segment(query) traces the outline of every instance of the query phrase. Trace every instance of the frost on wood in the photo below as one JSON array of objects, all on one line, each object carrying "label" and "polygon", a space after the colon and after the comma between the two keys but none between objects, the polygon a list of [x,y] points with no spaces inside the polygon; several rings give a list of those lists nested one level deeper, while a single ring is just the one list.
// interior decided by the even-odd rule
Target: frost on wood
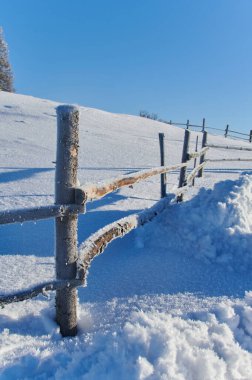
[{"label": "frost on wood", "polygon": [[92,260],[98,255],[102,253],[110,242],[119,237],[121,237],[128,233],[138,225],[137,214],[135,214],[128,217],[123,218],[115,222],[110,224],[103,228],[99,230],[94,234],[90,236],[87,240],[82,243],[79,249],[79,256],[77,262],[77,278],[84,280],[86,279],[86,274]]},{"label": "frost on wood", "polygon": [[188,153],[188,160],[199,157],[205,154],[209,149],[209,147],[206,147],[202,149],[198,152],[194,152]]},{"label": "frost on wood", "polygon": [[53,291],[65,288],[72,288],[80,285],[83,283],[79,280],[76,279],[72,280],[63,281],[57,280],[40,284],[36,286],[27,289],[14,293],[2,295],[0,295],[0,306],[2,307],[5,305],[10,303],[23,301],[27,299],[33,298],[40,294],[44,294],[44,296],[47,291]]},{"label": "frost on wood", "polygon": [[93,259],[104,251],[108,244],[112,241],[120,237],[122,237],[133,229],[150,221],[159,214],[168,206],[170,202],[170,198],[163,198],[152,207],[141,212],[118,220],[110,224],[99,230],[82,243],[79,248],[79,253],[77,263],[77,279],[80,279],[86,286],[86,279],[89,268]]},{"label": "frost on wood", "polygon": [[57,107],[57,120],[58,124],[57,131],[57,148],[56,161],[57,163],[55,177],[55,202],[62,204],[74,203],[74,187],[76,186],[77,176],[78,156],[79,139],[78,134],[79,112],[78,107],[67,105],[62,105]]},{"label": "frost on wood", "polygon": [[174,194],[178,197],[188,191],[192,185],[191,183],[196,176],[199,171],[206,166],[206,162],[204,162],[200,164],[190,172],[191,173],[187,176],[185,185],[174,190],[173,193]]},{"label": "frost on wood", "polygon": [[146,179],[152,176],[158,175],[184,167],[188,164],[186,163],[182,163],[177,165],[169,166],[163,166],[146,170],[140,171],[130,175],[123,175],[113,180],[104,182],[97,186],[92,184],[88,186],[82,186],[75,189],[75,195],[76,203],[81,204],[85,203],[85,201],[89,201],[101,198],[107,194],[113,192],[122,187],[129,186]]},{"label": "frost on wood", "polygon": [[76,120],[75,121],[77,124],[79,119],[78,115],[79,111],[79,107],[78,106],[70,105],[62,105],[58,106],[56,110],[57,110],[57,115],[63,118],[67,118],[70,117],[72,121],[72,119],[73,114]]},{"label": "frost on wood", "polygon": [[45,206],[30,208],[26,208],[14,210],[7,210],[0,213],[0,224],[22,223],[27,221],[47,219],[49,218],[60,217],[60,218],[71,214],[76,214],[79,212],[83,212],[83,208],[79,205],[69,204],[71,205],[64,204],[66,205],[57,205]]},{"label": "frost on wood", "polygon": [[[64,105],[57,107],[57,146],[55,180],[55,203],[66,204],[75,204],[75,188],[77,184],[78,152],[79,144],[79,112],[78,108],[73,106]],[[56,275],[58,280],[70,280],[75,279],[76,275],[77,243],[77,215],[70,215],[63,218],[56,218],[55,223],[55,245],[56,267]],[[57,290],[56,297],[56,320],[60,327],[60,331],[63,336],[75,336],[77,332],[77,296],[76,289],[69,289],[65,288]]]},{"label": "frost on wood", "polygon": [[196,176],[199,170],[201,170],[206,164],[206,162],[204,162],[200,164],[190,172],[189,176],[188,174],[186,181],[187,181],[187,183],[193,182],[192,181]]}]

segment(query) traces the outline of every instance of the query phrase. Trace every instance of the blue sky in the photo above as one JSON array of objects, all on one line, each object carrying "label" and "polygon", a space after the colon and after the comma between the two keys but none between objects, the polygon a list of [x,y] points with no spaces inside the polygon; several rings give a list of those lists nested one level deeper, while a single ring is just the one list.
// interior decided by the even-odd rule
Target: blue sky
[{"label": "blue sky", "polygon": [[136,114],[142,109],[157,113],[161,118],[198,123],[205,117],[209,125],[222,128],[229,123],[233,129],[244,131],[252,130],[252,0],[246,0],[65,0],[11,0],[1,2],[0,25],[4,27],[5,38],[9,46],[11,62],[15,77],[16,92],[69,103],[77,103],[114,112]]}]

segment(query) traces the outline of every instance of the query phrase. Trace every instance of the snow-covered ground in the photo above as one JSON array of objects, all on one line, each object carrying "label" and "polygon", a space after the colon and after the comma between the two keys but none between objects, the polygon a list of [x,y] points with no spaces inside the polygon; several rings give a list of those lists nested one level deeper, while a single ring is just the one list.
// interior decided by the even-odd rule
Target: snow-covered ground
[{"label": "snow-covered ground", "polygon": [[[152,222],[115,241],[92,264],[88,278],[88,287],[79,289],[79,332],[77,337],[62,339],[54,320],[54,294],[7,306],[0,312],[0,379],[169,379],[173,380],[252,379],[252,167],[250,162],[208,163],[203,179],[196,179],[196,186],[186,195],[183,204],[173,204]],[[0,92],[0,121],[1,165],[0,210],[53,204],[56,133],[55,102]],[[135,116],[111,114],[103,111],[81,107],[79,177],[81,184],[95,182],[159,165],[158,132],[164,132],[166,139],[166,164],[180,163],[184,130]],[[52,219],[33,223],[0,226],[0,262],[1,268],[0,291],[4,293],[54,278],[53,239],[54,228]],[[98,201],[88,204],[87,213],[79,218],[79,243],[99,228],[115,220],[152,205],[159,199],[160,187],[158,176],[129,188],[125,188]],[[250,152],[210,150],[207,157],[252,157]],[[209,135],[210,143],[252,146],[248,143]],[[177,186],[179,172],[175,171],[168,175],[168,192]],[[192,133],[191,146],[192,151],[197,133]]]}]

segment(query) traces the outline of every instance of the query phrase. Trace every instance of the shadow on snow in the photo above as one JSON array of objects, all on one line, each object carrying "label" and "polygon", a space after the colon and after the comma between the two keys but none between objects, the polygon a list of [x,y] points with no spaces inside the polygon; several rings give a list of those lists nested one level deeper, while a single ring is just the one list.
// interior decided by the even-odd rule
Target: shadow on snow
[{"label": "shadow on snow", "polygon": [[30,178],[37,174],[50,171],[54,171],[56,169],[52,168],[21,168],[23,169],[14,170],[6,172],[0,172],[0,182],[5,183],[9,182],[18,181],[25,179]]}]

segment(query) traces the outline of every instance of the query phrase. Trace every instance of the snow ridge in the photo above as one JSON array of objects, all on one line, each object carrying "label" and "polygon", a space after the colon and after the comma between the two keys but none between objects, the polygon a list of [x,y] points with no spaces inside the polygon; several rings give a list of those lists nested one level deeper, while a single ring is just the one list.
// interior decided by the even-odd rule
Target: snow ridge
[{"label": "snow ridge", "polygon": [[244,174],[236,181],[223,181],[216,184],[213,190],[201,188],[197,196],[182,204],[178,205],[174,205],[160,217],[159,224],[164,226],[162,242],[166,240],[164,236],[169,236],[168,247],[175,247],[179,244],[181,248],[190,255],[207,262],[215,263],[221,263],[226,266],[229,271],[250,271],[252,267],[251,237],[252,227],[252,177],[248,174]]}]

